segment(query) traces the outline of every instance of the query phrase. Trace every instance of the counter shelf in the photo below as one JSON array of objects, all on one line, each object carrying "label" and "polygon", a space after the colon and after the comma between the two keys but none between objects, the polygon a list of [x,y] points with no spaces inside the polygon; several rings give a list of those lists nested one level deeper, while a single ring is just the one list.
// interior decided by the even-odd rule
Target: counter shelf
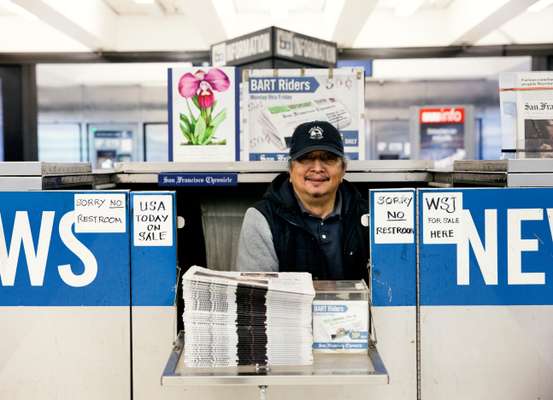
[{"label": "counter shelf", "polygon": [[250,385],[262,388],[271,385],[341,385],[352,384],[375,385],[385,385],[389,383],[389,376],[375,345],[370,343],[368,354],[340,354],[314,353],[314,360],[313,365],[305,366],[272,366],[268,368],[263,367],[249,366],[218,368],[191,368],[185,366],[182,358],[184,353],[184,332],[180,331],[170,355],[161,379],[161,384],[165,386],[220,385]]}]

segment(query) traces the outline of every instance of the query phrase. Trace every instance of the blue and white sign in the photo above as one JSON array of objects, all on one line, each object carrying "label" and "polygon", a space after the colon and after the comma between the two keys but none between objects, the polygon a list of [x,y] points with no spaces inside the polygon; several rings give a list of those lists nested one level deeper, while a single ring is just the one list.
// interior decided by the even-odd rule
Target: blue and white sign
[{"label": "blue and white sign", "polygon": [[418,194],[419,214],[421,218],[419,225],[421,305],[553,305],[553,189],[541,188],[509,189],[486,189],[420,190]]},{"label": "blue and white sign", "polygon": [[416,306],[416,245],[415,202],[416,198],[414,189],[395,189],[393,190],[373,190],[369,191],[370,218],[372,285],[372,304],[376,306]]},{"label": "blue and white sign", "polygon": [[174,192],[154,191],[156,192],[131,192],[131,199],[132,235],[133,239],[131,250],[132,272],[132,306],[172,306],[175,300],[177,267],[176,246],[176,197]]},{"label": "blue and white sign", "polygon": [[[130,281],[129,233],[128,224],[128,192],[70,192],[0,192],[0,301],[0,306],[118,306],[129,305]],[[84,229],[78,230],[80,223]]]},{"label": "blue and white sign", "polygon": [[341,132],[349,159],[365,159],[364,98],[364,73],[362,67],[333,69],[308,69],[256,70],[248,71],[242,91],[243,104],[241,115],[241,159],[253,161],[262,160],[284,160],[288,158],[291,137],[295,127],[302,123],[317,120],[330,122]]},{"label": "blue and white sign", "polygon": [[248,83],[249,93],[314,93],[319,87],[319,82],[313,77],[263,77],[259,78],[250,78]]},{"label": "blue and white sign", "polygon": [[190,186],[202,187],[207,186],[237,186],[238,182],[238,173],[160,173],[158,176],[158,185],[165,187]]}]

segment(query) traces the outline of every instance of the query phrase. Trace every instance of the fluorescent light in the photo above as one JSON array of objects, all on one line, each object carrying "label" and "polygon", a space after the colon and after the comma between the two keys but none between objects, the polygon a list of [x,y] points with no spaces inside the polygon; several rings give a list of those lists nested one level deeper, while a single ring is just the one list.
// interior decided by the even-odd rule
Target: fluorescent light
[{"label": "fluorescent light", "polygon": [[29,21],[34,21],[38,20],[38,17],[23,7],[15,3],[11,0],[5,0],[5,1],[1,3],[1,6],[5,8],[9,11]]},{"label": "fluorescent light", "polygon": [[553,0],[540,0],[528,7],[528,11],[533,12],[539,12],[543,10],[552,4],[553,4]]},{"label": "fluorescent light", "polygon": [[409,16],[415,13],[421,6],[425,0],[402,0],[397,3],[395,7],[394,12],[396,16],[405,17]]}]

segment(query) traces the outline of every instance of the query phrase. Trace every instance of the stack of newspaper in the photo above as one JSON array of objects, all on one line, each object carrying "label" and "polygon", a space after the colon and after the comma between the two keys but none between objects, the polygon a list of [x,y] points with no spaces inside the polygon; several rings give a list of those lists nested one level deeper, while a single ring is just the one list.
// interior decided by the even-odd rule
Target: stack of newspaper
[{"label": "stack of newspaper", "polygon": [[184,364],[189,367],[226,367],[244,365],[312,365],[312,302],[315,294],[311,277],[309,273],[264,273],[212,271],[201,267],[193,266],[183,275],[183,292],[185,307],[183,316],[185,331]]}]

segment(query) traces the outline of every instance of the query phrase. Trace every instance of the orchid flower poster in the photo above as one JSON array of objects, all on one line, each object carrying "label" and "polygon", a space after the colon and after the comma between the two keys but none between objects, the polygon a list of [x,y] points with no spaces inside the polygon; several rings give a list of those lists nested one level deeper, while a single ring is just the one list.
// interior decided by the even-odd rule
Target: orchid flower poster
[{"label": "orchid flower poster", "polygon": [[169,160],[180,162],[199,162],[236,161],[239,157],[239,146],[237,136],[237,113],[237,94],[236,69],[232,67],[201,67],[168,69],[169,142]]}]

